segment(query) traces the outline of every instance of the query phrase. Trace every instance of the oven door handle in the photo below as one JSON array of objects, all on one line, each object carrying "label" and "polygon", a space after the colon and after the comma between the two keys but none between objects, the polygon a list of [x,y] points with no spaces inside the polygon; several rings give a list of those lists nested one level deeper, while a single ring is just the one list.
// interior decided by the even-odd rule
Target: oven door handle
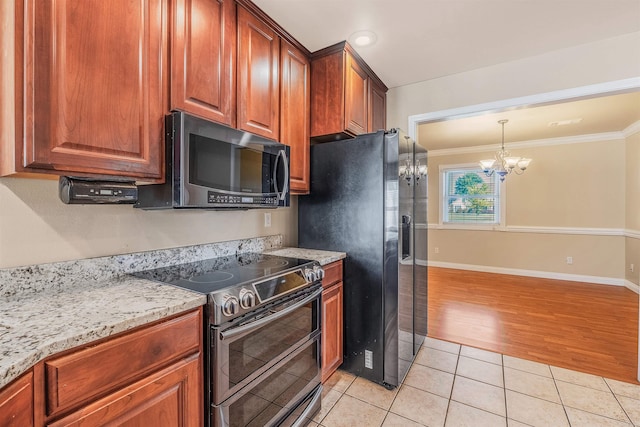
[{"label": "oven door handle", "polygon": [[276,320],[289,314],[317,298],[321,295],[323,290],[320,288],[307,297],[293,305],[275,313],[264,317],[244,325],[226,331],[220,332],[220,338],[222,341],[258,328],[274,320]]},{"label": "oven door handle", "polygon": [[310,414],[315,408],[315,406],[321,397],[322,391],[322,385],[315,391],[314,395],[303,412],[290,427],[300,427],[305,425],[309,422]]}]

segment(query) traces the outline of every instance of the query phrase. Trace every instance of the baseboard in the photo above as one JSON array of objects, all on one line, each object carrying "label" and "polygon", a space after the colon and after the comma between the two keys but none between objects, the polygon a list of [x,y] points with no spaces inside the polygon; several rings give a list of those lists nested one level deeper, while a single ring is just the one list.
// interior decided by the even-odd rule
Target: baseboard
[{"label": "baseboard", "polygon": [[[622,279],[604,277],[561,273],[541,271],[497,267],[454,263],[433,261],[428,261],[427,265],[429,266],[492,273],[505,274],[532,277],[589,283],[618,286],[624,286],[636,292],[639,290],[634,290],[629,284],[633,285],[637,289],[637,285]],[[416,264],[421,264],[419,260]]]},{"label": "baseboard", "polygon": [[637,294],[640,294],[640,286],[628,280],[625,280],[624,286],[626,287]]}]

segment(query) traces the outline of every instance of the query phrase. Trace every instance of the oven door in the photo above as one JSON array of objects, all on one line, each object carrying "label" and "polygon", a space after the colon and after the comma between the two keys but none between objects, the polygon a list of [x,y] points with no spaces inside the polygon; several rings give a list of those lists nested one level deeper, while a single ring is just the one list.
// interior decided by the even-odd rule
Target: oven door
[{"label": "oven door", "polygon": [[220,405],[212,405],[212,426],[219,427],[253,426],[257,427],[268,426],[305,426],[320,408],[322,388],[320,384],[320,335],[316,334],[314,338],[290,354],[247,386]]},{"label": "oven door", "polygon": [[268,309],[244,317],[239,321],[223,327],[212,327],[211,365],[212,403],[219,404],[256,378],[290,353],[320,333],[321,297],[322,289],[319,284],[307,292],[292,297],[284,302],[275,304]]}]

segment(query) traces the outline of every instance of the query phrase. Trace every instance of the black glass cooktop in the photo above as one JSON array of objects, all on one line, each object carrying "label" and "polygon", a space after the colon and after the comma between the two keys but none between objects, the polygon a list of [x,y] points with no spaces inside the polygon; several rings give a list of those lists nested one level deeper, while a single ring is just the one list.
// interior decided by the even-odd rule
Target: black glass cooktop
[{"label": "black glass cooktop", "polygon": [[254,282],[267,277],[293,270],[313,262],[305,259],[293,258],[257,253],[247,253],[234,256],[220,257],[132,273],[134,276],[170,284],[206,294],[227,288]]}]

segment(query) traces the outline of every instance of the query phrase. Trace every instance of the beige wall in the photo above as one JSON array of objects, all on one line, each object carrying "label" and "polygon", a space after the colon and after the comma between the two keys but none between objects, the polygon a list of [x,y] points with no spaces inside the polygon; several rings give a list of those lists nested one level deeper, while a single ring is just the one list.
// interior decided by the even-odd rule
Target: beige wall
[{"label": "beige wall", "polygon": [[[515,155],[533,158],[532,166],[521,176],[510,176],[501,184],[506,202],[506,217],[501,225],[507,227],[507,231],[478,231],[429,229],[429,257],[430,261],[603,277],[622,279],[625,248],[623,236],[577,235],[543,232],[511,232],[508,227],[579,228],[590,234],[597,229],[624,229],[625,181],[625,140],[534,147],[510,151]],[[442,215],[440,197],[441,187],[439,169],[442,165],[473,164],[492,153],[479,153],[443,156],[431,155],[429,159],[429,203],[428,220],[432,226],[439,223]],[[565,259],[570,256],[574,264],[568,265]],[[569,164],[561,161],[568,158],[573,159]]]},{"label": "beige wall", "polygon": [[[536,147],[513,150],[511,154],[534,159],[529,168],[522,176],[509,176],[501,186],[505,190],[507,206],[506,226],[573,227],[604,228],[624,228],[625,146],[624,140]],[[442,156],[432,155],[428,158],[429,170],[429,192],[430,198],[428,222],[432,224],[440,222],[440,207],[437,203],[440,187],[439,167],[443,165],[470,164],[474,165],[482,158],[492,157],[494,151]]]},{"label": "beige wall", "polygon": [[[640,285],[640,132],[639,132],[627,138],[626,144],[626,227],[627,231],[633,233],[634,237],[626,237],[625,268],[625,276],[627,280],[637,285]],[[630,270],[630,264],[634,264],[634,272]]]},{"label": "beige wall", "polygon": [[[292,207],[273,210],[224,211],[207,211],[203,210],[183,211],[164,210],[156,211],[143,211],[128,205],[89,206],[85,205],[65,205],[59,199],[57,193],[57,180],[0,178],[0,268],[118,254],[278,234],[284,234],[285,244],[295,245],[297,241],[297,198],[292,196]],[[264,228],[264,212],[272,212],[272,227]]]},{"label": "beige wall", "polygon": [[[429,229],[429,262],[441,262],[466,265],[574,275],[622,279],[622,271],[625,247],[623,238],[619,236],[602,236],[526,233],[489,231],[443,230]],[[566,256],[573,256],[573,265],[566,264]],[[439,254],[435,254],[435,248],[439,249]]]}]

